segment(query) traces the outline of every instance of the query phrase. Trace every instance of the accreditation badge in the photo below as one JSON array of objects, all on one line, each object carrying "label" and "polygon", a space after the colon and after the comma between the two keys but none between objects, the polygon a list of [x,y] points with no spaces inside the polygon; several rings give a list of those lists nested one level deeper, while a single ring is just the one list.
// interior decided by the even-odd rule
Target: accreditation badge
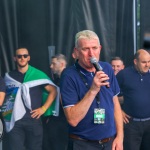
[{"label": "accreditation badge", "polygon": [[105,109],[99,108],[95,108],[94,111],[94,124],[104,124],[105,122]]}]

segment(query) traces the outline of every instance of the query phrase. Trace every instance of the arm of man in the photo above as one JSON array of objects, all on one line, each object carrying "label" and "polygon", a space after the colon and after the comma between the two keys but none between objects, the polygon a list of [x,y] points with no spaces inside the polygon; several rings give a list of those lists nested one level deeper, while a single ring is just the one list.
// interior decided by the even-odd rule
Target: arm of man
[{"label": "arm of man", "polygon": [[74,126],[78,126],[76,125],[84,118],[88,111],[92,103],[95,98],[95,97],[100,90],[100,87],[103,86],[109,85],[109,82],[104,82],[102,81],[106,81],[110,78],[102,71],[100,71],[96,73],[94,79],[93,77],[93,81],[92,85],[89,90],[85,95],[78,103],[73,106],[65,108],[64,109],[65,114],[68,121],[70,125]]},{"label": "arm of man", "polygon": [[41,115],[45,113],[45,112],[51,105],[55,98],[57,94],[57,91],[55,86],[51,85],[48,85],[44,87],[45,89],[49,94],[47,99],[43,106],[39,108],[32,111],[30,112],[32,113],[31,117],[34,118],[38,118],[36,119],[40,118]]},{"label": "arm of man", "polygon": [[0,106],[2,106],[5,96],[5,92],[0,92]]},{"label": "arm of man", "polygon": [[113,100],[114,104],[114,115],[116,124],[116,128],[117,132],[116,137],[113,143],[112,150],[117,150],[115,149],[119,150],[123,150],[123,120],[122,113],[119,101],[117,96],[114,96]]},{"label": "arm of man", "polygon": [[65,108],[64,111],[67,119],[70,125],[75,126],[84,118],[88,111],[96,95],[95,92],[94,92],[90,89],[85,95],[83,99],[79,101],[76,105],[69,107]]}]

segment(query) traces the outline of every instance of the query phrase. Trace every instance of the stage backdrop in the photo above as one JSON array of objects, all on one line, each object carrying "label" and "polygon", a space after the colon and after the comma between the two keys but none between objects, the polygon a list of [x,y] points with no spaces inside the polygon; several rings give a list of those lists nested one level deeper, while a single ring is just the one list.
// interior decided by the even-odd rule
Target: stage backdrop
[{"label": "stage backdrop", "polygon": [[5,72],[15,68],[13,57],[15,50],[19,47],[26,47],[30,51],[31,59],[30,64],[42,70],[47,73],[49,73],[49,58],[48,47],[53,45],[55,49],[55,53],[63,53],[67,57],[69,65],[73,63],[73,60],[71,54],[74,47],[74,37],[77,32],[81,30],[87,29],[92,30],[96,32],[100,38],[101,43],[102,47],[101,58],[102,61],[108,61],[114,56],[118,56],[122,57],[127,67],[132,61],[132,57],[134,52],[133,47],[133,1],[131,0],[0,0],[0,29],[1,67],[1,71],[3,75]]},{"label": "stage backdrop", "polygon": [[[140,47],[150,50],[150,7],[149,9],[150,5],[150,1],[148,0],[141,0],[140,9],[141,9],[140,13],[141,11],[140,16]],[[145,47],[144,45],[145,42]],[[147,38],[144,38],[145,37]]]}]

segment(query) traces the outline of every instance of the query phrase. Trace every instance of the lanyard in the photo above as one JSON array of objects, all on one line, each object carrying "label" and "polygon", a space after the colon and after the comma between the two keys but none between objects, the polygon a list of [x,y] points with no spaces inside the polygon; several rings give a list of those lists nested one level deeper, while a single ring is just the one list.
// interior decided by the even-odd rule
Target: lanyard
[{"label": "lanyard", "polygon": [[[76,65],[75,63],[75,66],[77,70],[77,71],[79,74],[86,87],[89,89],[90,88],[85,78],[82,73],[81,73],[79,69]],[[96,101],[98,105],[98,108],[100,108],[100,99],[99,92],[98,92],[95,98],[96,98]]]}]

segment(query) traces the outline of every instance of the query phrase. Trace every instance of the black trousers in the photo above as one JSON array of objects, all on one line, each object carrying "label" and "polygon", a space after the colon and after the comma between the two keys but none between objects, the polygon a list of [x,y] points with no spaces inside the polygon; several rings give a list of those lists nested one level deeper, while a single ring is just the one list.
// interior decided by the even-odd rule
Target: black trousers
[{"label": "black trousers", "polygon": [[112,147],[113,139],[108,142],[102,144],[90,142],[79,140],[74,139],[70,138],[69,141],[68,150],[112,150]]},{"label": "black trousers", "polygon": [[40,119],[26,118],[24,118],[20,120],[16,122],[15,121],[15,125],[13,129],[8,133],[6,133],[4,138],[3,145],[3,150],[42,150],[42,146],[43,132],[42,123]]},{"label": "black trousers", "polygon": [[43,118],[43,132],[44,130],[43,135],[43,150],[67,150],[68,140],[68,124],[64,116],[63,117],[61,116],[58,117],[52,116],[48,117]]},{"label": "black trousers", "polygon": [[124,150],[150,150],[150,120],[148,121],[134,121],[131,119],[130,119],[128,124],[125,124],[124,127]]}]

